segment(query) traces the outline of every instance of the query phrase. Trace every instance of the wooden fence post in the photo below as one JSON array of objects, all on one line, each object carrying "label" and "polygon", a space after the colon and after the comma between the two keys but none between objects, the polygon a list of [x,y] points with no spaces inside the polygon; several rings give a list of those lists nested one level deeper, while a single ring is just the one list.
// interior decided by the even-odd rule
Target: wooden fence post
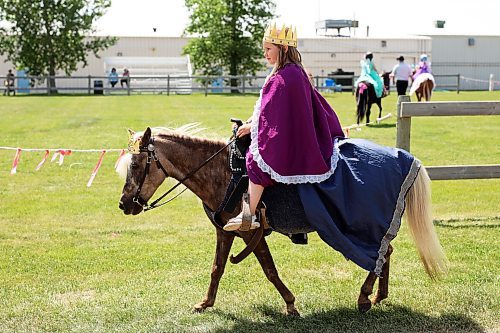
[{"label": "wooden fence post", "polygon": [[410,102],[410,97],[406,95],[398,96],[397,109],[397,130],[396,147],[403,149],[410,152],[410,141],[411,121],[411,117],[402,117],[402,102]]},{"label": "wooden fence post", "polygon": [[167,96],[171,95],[170,94],[170,74],[168,74],[167,77]]}]

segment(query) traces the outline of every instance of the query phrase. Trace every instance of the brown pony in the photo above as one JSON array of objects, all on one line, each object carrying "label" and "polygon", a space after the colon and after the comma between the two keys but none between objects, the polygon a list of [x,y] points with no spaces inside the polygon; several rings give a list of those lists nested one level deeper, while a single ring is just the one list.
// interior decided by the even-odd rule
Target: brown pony
[{"label": "brown pony", "polygon": [[[169,130],[161,130],[153,135],[151,129],[147,128],[143,134],[135,133],[137,145],[140,149],[135,150],[135,154],[126,154],[118,166],[126,180],[118,207],[126,214],[138,215],[168,175],[178,180],[183,180],[183,184],[199,197],[205,206],[212,211],[216,210],[224,198],[226,188],[232,176],[228,167],[228,149],[224,141],[199,138]],[[409,190],[406,199],[406,211],[409,228],[413,234],[421,259],[428,274],[433,278],[445,269],[445,258],[436,235],[430,214],[429,179],[425,170],[422,166],[416,180]],[[214,305],[219,284],[236,234],[232,232],[226,232],[221,228],[216,228],[217,241],[209,288],[205,298],[194,306],[195,311],[200,312]],[[292,315],[300,315],[295,306],[295,297],[282,281],[279,276],[265,238],[262,237],[253,252],[260,264],[267,278],[277,289],[286,303],[286,313]],[[371,301],[369,297],[372,293],[378,277],[370,271],[361,288],[358,300],[358,309],[362,312],[368,311],[372,305],[379,303],[388,296],[388,287],[390,258],[393,248],[389,245],[380,277],[377,292]],[[255,231],[238,232],[244,242],[249,243]],[[224,222],[239,213],[238,209],[231,213],[222,212],[221,217]],[[154,159],[149,155],[148,151],[154,151]],[[201,165],[205,166],[193,173]],[[209,163],[203,164],[212,157]]]},{"label": "brown pony", "polygon": [[415,91],[417,98],[419,102],[423,100],[424,98],[427,102],[431,100],[432,91],[434,87],[434,84],[432,80],[428,79],[424,81],[420,84],[420,85]]}]

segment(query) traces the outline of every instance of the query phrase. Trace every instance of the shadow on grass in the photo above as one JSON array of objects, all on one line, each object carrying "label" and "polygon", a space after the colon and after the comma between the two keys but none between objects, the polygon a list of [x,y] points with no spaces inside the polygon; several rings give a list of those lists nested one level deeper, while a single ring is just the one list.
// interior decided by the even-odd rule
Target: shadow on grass
[{"label": "shadow on grass", "polygon": [[460,229],[469,229],[473,228],[478,229],[493,229],[500,228],[500,223],[490,224],[476,224],[478,223],[462,224],[458,225],[456,224],[444,222],[435,222],[434,225],[437,226],[445,228]]},{"label": "shadow on grass", "polygon": [[99,96],[111,96],[109,95],[96,95],[92,92],[90,95],[86,93],[79,93],[81,94],[75,93],[53,93],[49,95],[45,94],[19,94],[14,97],[19,98],[51,98],[72,97],[78,97]]},{"label": "shadow on grass", "polygon": [[374,128],[395,128],[396,126],[395,122],[394,124],[382,123],[378,123],[380,124],[368,124],[367,127]]},{"label": "shadow on grass", "polygon": [[486,332],[479,324],[467,316],[460,314],[445,314],[439,317],[432,317],[412,310],[406,307],[386,305],[382,308],[376,307],[364,314],[359,313],[356,309],[341,308],[313,313],[300,318],[287,316],[268,306],[260,306],[255,310],[268,317],[260,322],[253,321],[249,318],[242,318],[217,312],[222,316],[226,316],[228,320],[233,321],[234,325],[227,328],[220,328],[214,331],[218,333],[233,332],[270,332],[274,333],[287,332],[313,332],[317,333],[328,332],[407,332]]},{"label": "shadow on grass", "polygon": [[257,97],[259,96],[259,92],[258,91],[254,92],[250,91],[246,91],[245,93],[241,92],[237,93],[229,93],[231,92],[223,93],[210,93],[207,95],[212,96],[231,97],[238,97],[253,96]]},{"label": "shadow on grass", "polygon": [[434,220],[434,225],[437,226],[446,228],[461,229],[479,228],[480,229],[494,229],[500,227],[500,219],[497,217],[493,217],[491,218],[473,218],[461,219],[439,220]]}]

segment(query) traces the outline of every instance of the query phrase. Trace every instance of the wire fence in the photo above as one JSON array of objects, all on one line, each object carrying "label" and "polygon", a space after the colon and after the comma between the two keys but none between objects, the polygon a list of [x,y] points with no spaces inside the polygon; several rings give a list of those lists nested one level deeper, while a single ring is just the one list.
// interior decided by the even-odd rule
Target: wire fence
[{"label": "wire fence", "polygon": [[[117,81],[111,81],[105,76],[14,76],[8,77],[0,75],[1,88],[4,95],[27,94],[49,94],[124,95],[149,93],[158,94],[182,94],[201,93],[207,94],[228,93],[258,93],[265,82],[265,76],[250,76],[246,75],[236,76],[210,76],[176,75],[172,74],[160,76],[141,76],[119,77]],[[354,92],[354,83],[358,77],[354,75],[332,75],[330,76],[310,76],[311,81],[319,91],[328,92]],[[437,84],[435,88],[445,90],[455,90],[458,94],[461,89],[461,81],[468,79],[458,74],[449,75],[434,75]],[[395,91],[395,87],[390,86],[390,91]]]}]

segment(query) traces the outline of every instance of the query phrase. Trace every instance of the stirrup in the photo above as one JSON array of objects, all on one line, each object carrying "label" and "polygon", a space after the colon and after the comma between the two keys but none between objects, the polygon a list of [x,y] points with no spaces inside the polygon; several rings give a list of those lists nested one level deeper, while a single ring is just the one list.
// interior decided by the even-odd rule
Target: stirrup
[{"label": "stirrup", "polygon": [[246,229],[242,228],[245,221],[242,220],[243,215],[241,212],[239,215],[229,220],[228,223],[222,228],[226,231],[246,231],[256,229],[260,227],[260,223],[256,221],[256,216],[254,215],[251,216],[251,223],[249,220],[248,223],[250,224],[250,228]]},{"label": "stirrup", "polygon": [[242,210],[240,214],[235,217],[230,219],[226,225],[222,228],[226,231],[235,231],[237,230],[242,231],[246,231],[259,228],[261,224],[257,220],[256,216],[250,213],[249,201],[249,197],[248,193],[244,193],[242,203]]}]

